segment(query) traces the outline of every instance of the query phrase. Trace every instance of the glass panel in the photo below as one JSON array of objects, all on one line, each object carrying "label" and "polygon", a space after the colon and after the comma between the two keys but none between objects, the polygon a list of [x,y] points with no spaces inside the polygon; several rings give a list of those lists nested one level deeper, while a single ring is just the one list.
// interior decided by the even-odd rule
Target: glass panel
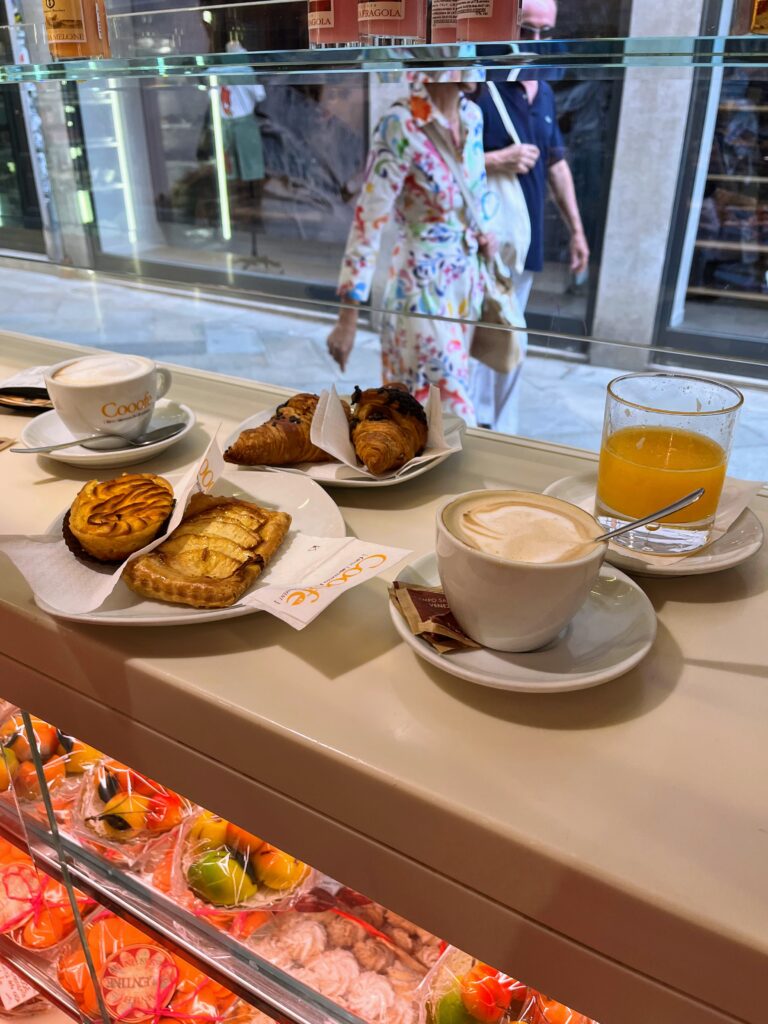
[{"label": "glass panel", "polygon": [[680,275],[678,300],[669,314],[674,334],[690,346],[765,359],[768,349],[765,326],[768,297],[768,75],[763,68],[727,68],[710,84],[706,107],[699,115],[703,123],[700,154],[696,154],[698,175],[693,184],[694,197],[688,225],[682,228]]},{"label": "glass panel", "polygon": [[[156,992],[168,1016],[201,1024],[244,1019],[235,998],[240,995],[258,1008],[252,1020],[312,1024],[452,1024],[473,1024],[490,1019],[545,1024],[592,1024],[587,1017],[459,951],[402,916],[313,869],[242,828],[192,804],[160,784],[34,718],[38,766],[48,781],[53,819],[41,820],[41,802],[25,764],[31,764],[17,717],[0,724],[0,737],[7,762],[12,763],[18,749],[19,827],[27,826],[35,858],[55,876],[71,874],[73,883],[102,904],[95,907],[84,894],[80,898],[95,987],[86,984],[88,961],[73,941],[31,954],[51,985],[57,972],[86,1019],[98,1019],[97,996],[102,995],[107,1024],[126,1019],[129,980],[167,972],[164,992]],[[0,833],[13,834],[5,796],[0,802]],[[137,949],[157,958],[153,971],[142,967]],[[133,1013],[141,1010],[140,996],[130,996]],[[213,985],[201,972],[211,973],[227,987]],[[33,931],[41,933],[43,920],[33,919]],[[52,880],[48,885],[60,896],[63,889]],[[0,888],[4,846],[0,840]],[[0,918],[8,906],[0,899]]]}]

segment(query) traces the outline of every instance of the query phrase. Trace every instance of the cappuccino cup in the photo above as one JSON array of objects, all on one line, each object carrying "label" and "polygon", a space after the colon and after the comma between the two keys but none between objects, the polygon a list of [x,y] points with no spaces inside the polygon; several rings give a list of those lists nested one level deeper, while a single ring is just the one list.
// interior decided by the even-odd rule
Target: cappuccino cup
[{"label": "cappuccino cup", "polygon": [[135,438],[147,431],[156,401],[168,391],[171,381],[170,371],[160,368],[150,359],[141,356],[116,353],[105,353],[68,360],[49,368],[45,374],[46,387],[58,416],[76,438],[100,433]]},{"label": "cappuccino cup", "polygon": [[437,562],[441,583],[450,609],[466,634],[484,647],[507,652],[532,651],[554,640],[584,603],[597,577],[608,545],[604,542],[596,543],[592,539],[604,531],[589,513],[561,499],[524,491],[506,490],[478,490],[450,499],[437,513]]}]

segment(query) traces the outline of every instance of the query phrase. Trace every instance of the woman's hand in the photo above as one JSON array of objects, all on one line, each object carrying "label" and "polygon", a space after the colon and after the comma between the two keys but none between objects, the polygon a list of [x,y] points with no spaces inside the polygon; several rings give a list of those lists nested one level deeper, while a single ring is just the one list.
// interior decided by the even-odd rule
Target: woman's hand
[{"label": "woman's hand", "polygon": [[343,373],[354,345],[358,316],[358,311],[355,307],[346,305],[341,308],[336,324],[330,333],[327,340],[327,346],[329,353],[339,366]]},{"label": "woman's hand", "polygon": [[514,144],[486,154],[486,169],[498,171],[505,171],[517,174],[526,174],[534,167],[540,156],[539,148],[532,144]]},{"label": "woman's hand", "polygon": [[499,243],[496,235],[490,232],[486,234],[477,235],[478,247],[481,256],[488,262],[492,262],[499,251]]}]

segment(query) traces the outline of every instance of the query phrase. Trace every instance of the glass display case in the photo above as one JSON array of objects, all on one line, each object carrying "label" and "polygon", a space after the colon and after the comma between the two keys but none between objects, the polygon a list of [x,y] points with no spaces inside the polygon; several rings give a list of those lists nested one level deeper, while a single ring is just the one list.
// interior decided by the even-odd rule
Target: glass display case
[{"label": "glass display case", "polygon": [[[75,1020],[212,1024],[270,1020],[286,1024],[763,1024],[767,977],[757,819],[762,798],[734,767],[741,756],[758,779],[765,714],[756,604],[764,599],[764,553],[758,567],[694,593],[688,579],[647,584],[663,625],[644,674],[575,706],[564,693],[546,710],[508,694],[460,689],[433,667],[415,667],[380,622],[386,599],[379,580],[311,630],[295,632],[267,617],[162,629],[48,619],[11,571],[0,599],[0,747],[0,952],[3,962]],[[345,367],[332,362],[325,344],[341,308],[337,285],[365,176],[371,131],[421,74],[461,73],[465,84],[531,82],[551,99],[552,154],[542,176],[536,252],[523,324],[528,347],[514,422],[495,433],[470,424],[460,467],[385,492],[345,494],[343,510],[352,532],[424,553],[439,496],[496,482],[539,489],[595,471],[606,382],[620,371],[674,366],[734,381],[747,395],[730,470],[753,483],[767,480],[768,36],[751,31],[753,6],[722,0],[563,3],[557,27],[523,24],[520,40],[310,48],[306,0],[203,3],[120,0],[105,5],[109,57],[52,60],[40,2],[4,0],[0,37],[0,348],[9,373],[24,359],[45,366],[88,348],[148,355],[174,366],[175,396],[200,419],[161,468],[181,475],[208,442],[295,392],[378,384],[397,237],[383,221],[353,354]],[[16,463],[4,521],[19,533],[29,517],[48,530],[65,488],[88,480],[88,467],[37,473]],[[704,735],[710,756],[723,735],[729,761],[721,770],[696,743]],[[474,321],[459,303],[441,318],[471,330]],[[573,186],[568,201],[550,167],[564,162]],[[574,250],[575,208],[588,249],[583,266]],[[13,502],[33,492],[34,509]]]}]

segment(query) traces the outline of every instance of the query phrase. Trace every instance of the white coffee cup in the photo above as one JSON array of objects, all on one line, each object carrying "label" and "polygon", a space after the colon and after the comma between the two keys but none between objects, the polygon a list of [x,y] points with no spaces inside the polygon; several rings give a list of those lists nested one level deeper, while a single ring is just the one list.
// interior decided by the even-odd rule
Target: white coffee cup
[{"label": "white coffee cup", "polygon": [[66,360],[49,368],[45,374],[45,384],[58,416],[76,438],[101,433],[134,438],[146,432],[157,400],[167,392],[171,383],[171,375],[168,370],[157,367],[153,360],[141,356],[116,353],[105,353]]},{"label": "white coffee cup", "polygon": [[[485,647],[508,652],[532,651],[554,640],[581,607],[598,575],[608,544],[591,542],[603,530],[589,513],[559,498],[512,490],[478,490],[450,499],[437,512],[437,561],[440,578],[448,604],[464,633]],[[519,521],[513,517],[522,516],[529,530],[521,529],[517,550],[517,539],[488,531],[482,523]],[[507,506],[514,506],[507,518],[485,520],[480,516],[477,535],[471,534],[476,510],[499,509],[498,515],[505,517]],[[577,539],[572,547],[558,536],[560,517],[568,521],[562,532],[566,541],[572,531]],[[560,560],[525,560],[521,557],[539,559],[554,556]],[[478,542],[498,553],[478,549]],[[510,551],[518,557],[506,557]]]}]

